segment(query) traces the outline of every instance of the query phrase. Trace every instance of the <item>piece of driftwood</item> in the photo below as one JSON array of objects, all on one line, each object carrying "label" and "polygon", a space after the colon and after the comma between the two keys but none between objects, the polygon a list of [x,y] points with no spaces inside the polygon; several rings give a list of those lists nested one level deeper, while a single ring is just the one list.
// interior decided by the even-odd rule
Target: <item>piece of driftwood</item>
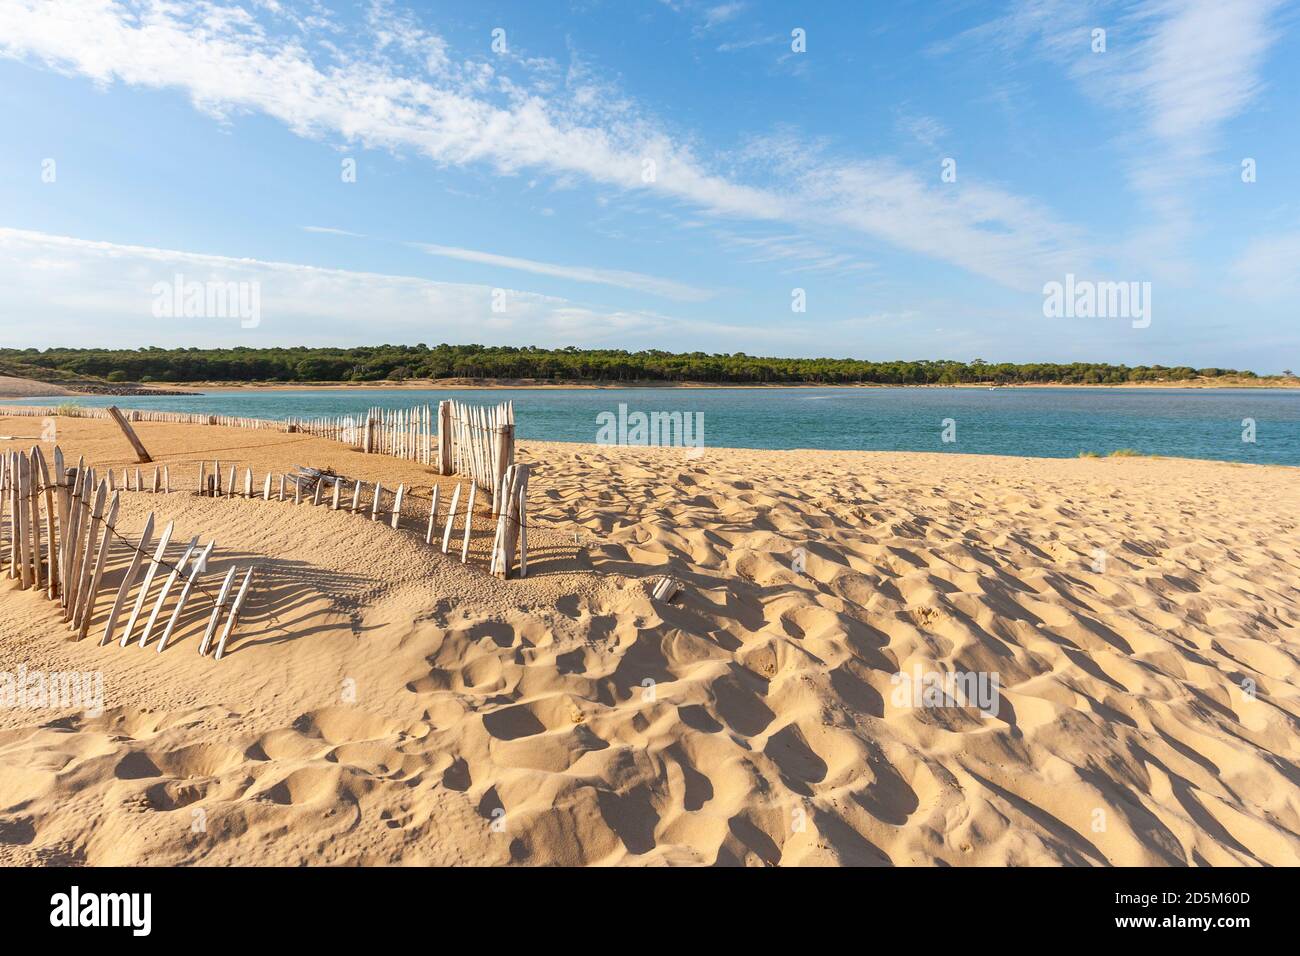
[{"label": "piece of driftwood", "polygon": [[111,405],[106,410],[108,414],[123,432],[136,454],[139,463],[151,463],[152,459],[135,431],[117,406]]}]

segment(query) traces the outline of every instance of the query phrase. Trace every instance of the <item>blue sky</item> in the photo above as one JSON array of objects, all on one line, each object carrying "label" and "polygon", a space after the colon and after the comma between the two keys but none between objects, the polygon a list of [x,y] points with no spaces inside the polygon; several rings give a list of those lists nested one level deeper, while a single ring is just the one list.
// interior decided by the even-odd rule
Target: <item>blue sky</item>
[{"label": "blue sky", "polygon": [[[814,4],[672,0],[331,4],[274,0],[216,3],[0,0],[0,344],[8,346],[194,346],[472,342],[891,358],[1093,361],[1234,366],[1269,372],[1300,366],[1299,46],[1296,5],[1270,0],[1172,0]],[[1045,318],[1043,286],[1072,274],[1085,281],[1150,283],[1150,325],[1123,318]],[[261,308],[255,325],[223,316],[158,317],[155,289],[179,275],[187,282],[256,284]],[[1242,160],[1255,160],[1256,181],[1242,182]],[[807,311],[791,310],[798,289]]]}]

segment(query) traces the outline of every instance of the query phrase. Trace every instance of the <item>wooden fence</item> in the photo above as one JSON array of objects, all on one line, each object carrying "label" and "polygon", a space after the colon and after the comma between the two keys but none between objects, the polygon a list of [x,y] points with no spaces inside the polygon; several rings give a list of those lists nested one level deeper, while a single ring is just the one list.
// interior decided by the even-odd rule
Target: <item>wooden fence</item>
[{"label": "wooden fence", "polygon": [[[103,590],[106,564],[114,548],[125,548],[132,557],[108,610],[100,645],[110,643],[136,577],[147,558],[147,568],[119,642],[125,648],[140,623],[139,644],[146,647],[152,634],[159,633],[157,652],[164,650],[184,610],[204,571],[215,547],[215,540],[200,548],[198,536],[193,537],[180,560],[173,565],[164,560],[174,524],[168,523],[150,557],[155,515],[149,513],[138,544],[115,529],[121,496],[111,471],[101,477],[81,459],[75,468],[65,468],[62,450],[54,446],[51,470],[39,445],[30,452],[12,451],[0,452],[0,529],[9,531],[0,541],[7,542],[7,562],[0,551],[0,567],[7,563],[9,578],[18,580],[20,589],[34,588],[61,606],[63,618],[80,641],[88,635]],[[249,590],[254,569],[248,567],[233,602],[227,599],[237,570],[232,565],[213,608],[199,652],[205,656],[225,611],[225,624],[216,648],[216,660],[222,657]],[[150,608],[148,595],[160,569],[168,571]],[[182,581],[171,613],[162,620],[167,600],[177,582]],[[139,468],[135,470],[134,491],[143,489]],[[161,476],[155,468],[152,490],[159,491]],[[123,470],[123,489],[131,488],[129,474]]]},{"label": "wooden fence", "polygon": [[[214,425],[251,429],[287,430],[285,421],[232,416],[135,409],[123,409],[122,414],[131,422]],[[68,404],[59,406],[0,406],[0,415],[14,417],[51,417],[58,416],[81,419],[111,419],[111,414],[107,408]]]},{"label": "wooden fence", "polygon": [[[440,401],[436,410],[426,404],[407,409],[370,408],[365,416],[332,416],[278,420],[150,410],[122,410],[123,415],[129,422],[217,425],[305,434],[342,442],[366,453],[382,454],[436,466],[441,475],[464,474],[493,497],[493,515],[498,514],[504,497],[500,492],[507,467],[514,463],[515,421],[513,403],[509,401],[490,406],[475,406],[453,400]],[[110,419],[109,409],[70,404],[61,406],[0,406],[0,416],[43,417],[62,415],[75,418]]]},{"label": "wooden fence", "polygon": [[[454,554],[454,534],[459,533],[461,563],[467,565],[472,542],[474,506],[480,490],[477,482],[471,478],[463,507],[460,511],[464,483],[458,483],[444,509],[440,505],[440,488],[434,484],[426,495],[399,483],[396,489],[386,488],[378,481],[371,483],[298,466],[297,474],[265,473],[259,482],[250,467],[216,461],[198,463],[197,493],[202,496],[287,501],[349,512],[398,530],[405,523],[423,530],[426,544]],[[527,480],[529,465],[509,465],[501,485],[509,493],[496,496],[502,507],[491,512],[497,523],[489,565],[490,573],[508,579],[517,553],[520,578],[527,575]],[[504,507],[508,497],[510,509]]]}]

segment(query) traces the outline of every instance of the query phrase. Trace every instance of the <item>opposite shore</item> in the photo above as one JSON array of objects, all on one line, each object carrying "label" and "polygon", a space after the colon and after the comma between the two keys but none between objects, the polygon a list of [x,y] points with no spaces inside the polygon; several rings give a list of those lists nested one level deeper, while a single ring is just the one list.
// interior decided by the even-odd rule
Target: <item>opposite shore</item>
[{"label": "opposite shore", "polygon": [[307,383],[206,381],[168,383],[165,387],[146,384],[119,385],[110,390],[67,387],[34,380],[0,376],[0,398],[72,397],[102,394],[144,397],[208,393],[296,391],[435,390],[509,390],[532,389],[565,390],[612,390],[638,388],[741,390],[746,389],[878,389],[882,388],[955,389],[1186,389],[1283,389],[1300,388],[1300,377],[1265,380],[1209,378],[1173,381],[1082,384],[1057,382],[1003,384],[994,382],[945,384],[837,383],[733,383],[647,381],[603,382],[561,381],[526,379],[473,379],[469,378],[385,380],[365,382],[311,382]]}]

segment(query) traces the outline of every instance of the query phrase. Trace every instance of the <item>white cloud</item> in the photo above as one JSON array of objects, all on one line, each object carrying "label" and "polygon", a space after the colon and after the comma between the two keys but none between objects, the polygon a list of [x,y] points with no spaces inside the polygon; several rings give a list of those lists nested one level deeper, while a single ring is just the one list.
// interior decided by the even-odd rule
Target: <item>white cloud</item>
[{"label": "white cloud", "polygon": [[480,251],[422,243],[411,243],[428,254],[469,262],[581,282],[607,285],[651,294],[682,301],[704,301],[713,297],[713,292],[670,280],[634,272],[589,267],[560,265]]},{"label": "white cloud", "polygon": [[745,4],[741,2],[730,2],[710,7],[704,11],[704,27],[709,28],[731,21],[743,11]]},{"label": "white cloud", "polygon": [[845,275],[861,272],[871,268],[870,264],[848,254],[831,251],[816,243],[794,234],[748,236],[724,230],[717,233],[722,242],[742,251],[746,261],[753,263],[789,263],[783,271],[789,273],[808,272]]},{"label": "white cloud", "polygon": [[1279,0],[1235,0],[1229,4],[1216,0],[1168,1],[1144,5],[1143,12],[1152,16],[1164,15],[1131,61],[1142,66],[1126,84],[1146,103],[1150,129],[1163,140],[1195,156],[1209,149],[1221,125],[1241,112],[1261,89],[1258,72],[1271,41],[1268,20]]},{"label": "white cloud", "polygon": [[[623,97],[608,95],[608,88],[572,74],[563,93],[548,97],[489,62],[454,60],[443,41],[379,5],[372,10],[367,35],[340,39],[337,26],[318,17],[293,19],[294,30],[285,37],[242,10],[205,4],[182,5],[145,0],[127,7],[104,0],[0,0],[0,55],[36,62],[98,82],[184,90],[198,108],[221,118],[249,110],[276,118],[300,136],[336,137],[371,148],[412,149],[443,165],[487,164],[506,175],[528,168],[685,202],[717,217],[778,221],[803,229],[834,221],[846,230],[846,241],[884,240],[1015,287],[1029,288],[1045,273],[1059,273],[1062,254],[1078,272],[1085,250],[1076,244],[1077,231],[1055,221],[1046,210],[989,185],[943,186],[936,175],[923,179],[883,161],[838,160],[810,163],[770,189],[753,187],[711,171],[690,146],[670,136]],[[647,181],[645,160],[654,160],[654,175]]]},{"label": "white cloud", "polygon": [[759,47],[784,43],[788,40],[787,36],[780,34],[771,34],[742,40],[728,41],[722,42],[715,48],[715,52],[724,53],[732,53]]},{"label": "white cloud", "polygon": [[[1025,46],[1061,64],[1098,103],[1138,120],[1149,136],[1143,139],[1126,132],[1124,139],[1142,144],[1130,161],[1135,184],[1146,191],[1168,191],[1206,172],[1202,160],[1217,147],[1223,125],[1243,111],[1261,90],[1260,69],[1275,35],[1269,22],[1282,0],[1028,0],[1006,15],[965,32],[953,41],[934,47],[941,54],[960,47],[990,45],[1015,58]],[[1092,51],[1092,30],[1106,29],[1106,51]]]},{"label": "white cloud", "polygon": [[[1240,159],[1225,163],[1220,155],[1225,126],[1252,104],[1262,88],[1261,69],[1277,31],[1270,22],[1282,0],[1026,0],[1006,14],[931,49],[940,55],[958,49],[993,49],[1018,66],[1026,50],[1059,64],[1093,101],[1112,112],[1120,126],[1113,139],[1130,184],[1146,209],[1142,222],[1130,235],[1111,240],[1116,260],[1143,274],[1176,282],[1187,282],[1196,269],[1186,258],[1187,241],[1199,231],[1196,188]],[[1106,30],[1106,51],[1094,53],[1092,31]]]},{"label": "white cloud", "polygon": [[933,117],[921,115],[903,115],[895,122],[898,130],[928,148],[935,148],[939,141],[949,135],[949,130],[943,123]]},{"label": "white cloud", "polygon": [[304,231],[319,234],[325,234],[359,238],[365,238],[364,234],[354,232],[337,228],[311,225],[304,225],[299,227]]},{"label": "white cloud", "polygon": [[1237,284],[1239,293],[1247,299],[1258,304],[1284,304],[1292,308],[1300,294],[1300,231],[1257,238],[1248,243],[1230,267],[1230,274]]},{"label": "white cloud", "polygon": [[[111,243],[0,227],[0,333],[8,347],[91,346],[190,345],[198,332],[212,345],[251,345],[349,344],[387,339],[553,345],[602,340],[614,334],[639,336],[648,340],[720,328],[634,310],[605,311],[560,298],[520,290],[506,289],[504,312],[493,311],[494,289],[487,286]],[[242,329],[237,318],[163,319],[154,316],[155,284],[173,282],[178,274],[187,282],[259,283],[262,321],[256,329]]]}]

